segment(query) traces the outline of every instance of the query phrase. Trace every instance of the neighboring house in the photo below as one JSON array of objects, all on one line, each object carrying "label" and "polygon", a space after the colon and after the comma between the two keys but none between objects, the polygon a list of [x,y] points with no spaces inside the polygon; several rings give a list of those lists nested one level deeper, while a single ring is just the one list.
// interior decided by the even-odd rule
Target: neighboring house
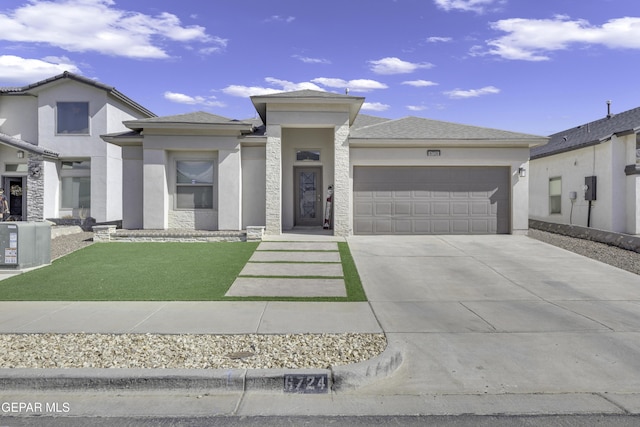
[{"label": "neighboring house", "polygon": [[459,234],[524,233],[528,228],[528,165],[530,148],[547,142],[544,137],[410,117],[392,120],[358,114],[365,98],[317,91],[304,90],[250,98],[260,119],[238,121],[202,112],[173,116],[124,121],[130,131],[104,135],[104,140],[122,147],[124,176],[123,227],[133,229],[171,229],[240,230],[250,226],[266,226],[266,234],[277,234],[295,227],[323,227],[328,185],[333,187],[331,227],[335,235],[368,234]]},{"label": "neighboring house", "polygon": [[593,227],[597,229],[636,235],[640,234],[640,132],[640,107],[617,114],[608,114],[604,118],[554,134],[547,145],[532,148],[530,167],[530,218],[546,222]]},{"label": "neighboring house", "polygon": [[11,215],[13,220],[38,220],[68,217],[83,218],[92,217],[98,222],[118,221],[122,219],[122,171],[121,148],[104,142],[99,135],[126,129],[122,122],[128,120],[155,117],[152,113],[111,87],[87,78],[66,72],[60,75],[24,87],[0,88],[0,187],[4,188],[9,200]]}]

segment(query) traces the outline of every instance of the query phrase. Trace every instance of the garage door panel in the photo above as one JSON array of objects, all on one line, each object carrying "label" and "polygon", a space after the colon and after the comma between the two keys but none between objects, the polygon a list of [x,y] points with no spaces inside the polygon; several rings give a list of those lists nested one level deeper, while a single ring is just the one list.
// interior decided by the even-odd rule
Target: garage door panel
[{"label": "garage door panel", "polygon": [[509,233],[511,208],[510,203],[510,179],[509,168],[503,167],[354,167],[354,233],[359,234],[469,234]]},{"label": "garage door panel", "polygon": [[409,202],[396,202],[395,205],[394,211],[395,215],[400,215],[411,216],[412,214],[412,204]]},{"label": "garage door panel", "polygon": [[450,206],[448,202],[443,203],[441,202],[433,202],[432,205],[432,215],[437,216],[448,216],[450,213]]},{"label": "garage door panel", "polygon": [[469,216],[469,205],[466,203],[452,202],[451,205],[451,214],[454,216]]}]

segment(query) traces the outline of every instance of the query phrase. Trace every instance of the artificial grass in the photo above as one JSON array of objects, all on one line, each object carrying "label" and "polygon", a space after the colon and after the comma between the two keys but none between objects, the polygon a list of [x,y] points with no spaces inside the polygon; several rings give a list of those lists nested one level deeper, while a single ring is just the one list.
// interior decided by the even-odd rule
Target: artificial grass
[{"label": "artificial grass", "polygon": [[283,297],[228,297],[224,296],[257,247],[258,243],[237,242],[203,243],[113,243],[95,244],[54,261],[51,265],[0,281],[0,300],[5,301],[227,301],[235,300],[258,301],[366,301],[366,297],[347,243],[338,243],[348,297],[319,297],[305,298]]},{"label": "artificial grass", "polygon": [[105,243],[95,244],[54,261],[51,265],[0,281],[0,300],[61,301],[175,301],[221,300],[224,295],[257,247],[257,243],[235,242],[218,243]]}]

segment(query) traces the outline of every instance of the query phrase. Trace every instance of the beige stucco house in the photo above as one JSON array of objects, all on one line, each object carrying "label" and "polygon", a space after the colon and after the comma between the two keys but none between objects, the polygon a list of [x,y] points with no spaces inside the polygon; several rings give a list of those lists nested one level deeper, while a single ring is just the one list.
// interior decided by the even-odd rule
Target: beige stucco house
[{"label": "beige stucco house", "polygon": [[266,226],[266,234],[277,234],[299,227],[323,227],[329,186],[333,189],[330,229],[334,235],[369,234],[467,234],[522,233],[528,229],[529,148],[546,143],[544,137],[410,117],[394,120],[358,114],[365,98],[317,91],[303,90],[250,98],[258,114],[255,119],[239,121],[203,112],[125,121],[128,132],[103,135],[105,141],[122,147],[123,169],[123,227],[131,229],[170,229],[241,230],[251,226]]}]

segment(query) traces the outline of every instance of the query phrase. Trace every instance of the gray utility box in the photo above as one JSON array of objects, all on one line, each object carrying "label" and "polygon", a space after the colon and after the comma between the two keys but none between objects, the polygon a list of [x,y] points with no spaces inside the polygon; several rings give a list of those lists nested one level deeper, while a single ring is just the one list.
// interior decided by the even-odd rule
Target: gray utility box
[{"label": "gray utility box", "polygon": [[50,264],[51,260],[51,228],[49,224],[44,222],[0,222],[0,269],[19,269],[35,267],[42,265]]}]

